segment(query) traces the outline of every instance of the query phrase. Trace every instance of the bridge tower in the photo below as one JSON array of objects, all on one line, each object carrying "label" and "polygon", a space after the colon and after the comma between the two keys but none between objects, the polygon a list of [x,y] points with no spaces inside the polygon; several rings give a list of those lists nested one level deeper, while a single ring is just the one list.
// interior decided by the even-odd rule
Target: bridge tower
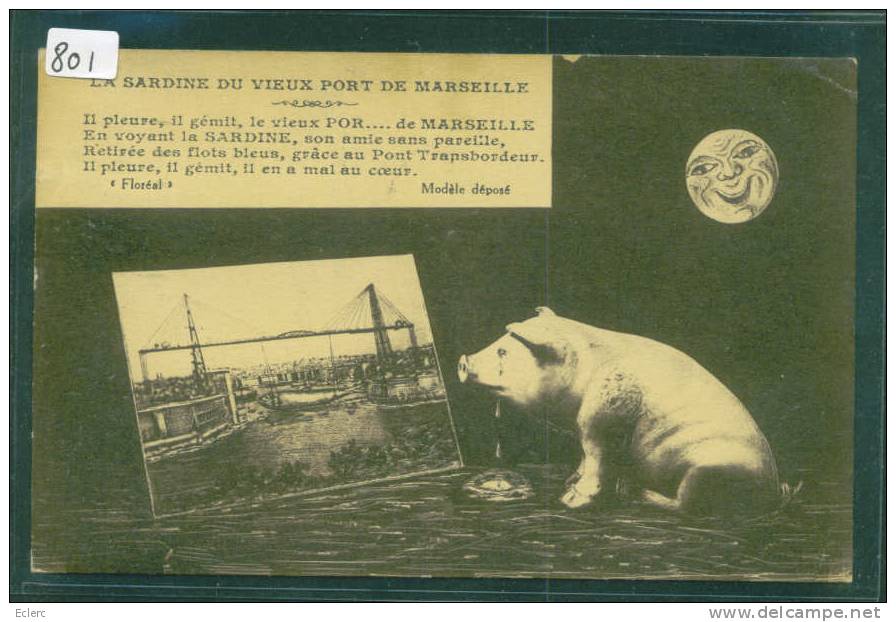
[{"label": "bridge tower", "polygon": [[204,359],[198,334],[192,314],[189,305],[188,295],[184,292],[184,303],[186,314],[191,347],[193,378],[202,383],[206,378],[207,372]]},{"label": "bridge tower", "polygon": [[408,324],[407,329],[411,347],[412,351],[416,352],[418,345],[417,341],[416,336],[415,328],[413,324]]},{"label": "bridge tower", "polygon": [[139,360],[140,362],[142,379],[144,383],[149,380],[148,369],[148,364],[146,358],[146,353],[140,351],[139,356]]},{"label": "bridge tower", "polygon": [[392,350],[391,345],[385,325],[379,300],[377,296],[374,284],[370,282],[364,291],[368,294],[371,314],[373,324],[377,358],[379,361],[383,361],[392,354]]}]

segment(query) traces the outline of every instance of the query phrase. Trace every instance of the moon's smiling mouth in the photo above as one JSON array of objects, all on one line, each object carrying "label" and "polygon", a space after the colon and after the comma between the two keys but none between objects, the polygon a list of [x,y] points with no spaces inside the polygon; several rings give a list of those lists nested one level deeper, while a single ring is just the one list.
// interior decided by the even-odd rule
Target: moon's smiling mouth
[{"label": "moon's smiling mouth", "polygon": [[738,205],[744,202],[750,194],[752,182],[752,178],[749,178],[746,183],[743,190],[739,193],[735,195],[728,195],[715,188],[714,192],[725,202],[732,205]]}]

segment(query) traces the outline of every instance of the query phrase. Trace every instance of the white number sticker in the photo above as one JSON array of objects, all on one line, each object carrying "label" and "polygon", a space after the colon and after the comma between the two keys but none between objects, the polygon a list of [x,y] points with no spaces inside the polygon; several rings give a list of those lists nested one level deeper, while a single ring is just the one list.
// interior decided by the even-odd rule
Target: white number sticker
[{"label": "white number sticker", "polygon": [[47,36],[45,69],[48,75],[62,77],[105,79],[113,79],[117,76],[118,60],[119,36],[117,32],[109,31],[56,28],[50,28]]}]

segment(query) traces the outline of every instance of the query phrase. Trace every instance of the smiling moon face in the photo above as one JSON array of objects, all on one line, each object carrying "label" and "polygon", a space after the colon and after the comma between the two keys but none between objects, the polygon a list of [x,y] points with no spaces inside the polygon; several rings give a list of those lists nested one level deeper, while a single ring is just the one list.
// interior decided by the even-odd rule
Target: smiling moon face
[{"label": "smiling moon face", "polygon": [[756,217],[764,211],[774,196],[778,180],[778,168],[774,154],[769,146],[761,138],[745,130],[729,129],[714,132],[702,139],[693,150],[687,162],[686,177],[687,188],[693,202],[703,214],[719,222],[732,224],[746,222]]}]

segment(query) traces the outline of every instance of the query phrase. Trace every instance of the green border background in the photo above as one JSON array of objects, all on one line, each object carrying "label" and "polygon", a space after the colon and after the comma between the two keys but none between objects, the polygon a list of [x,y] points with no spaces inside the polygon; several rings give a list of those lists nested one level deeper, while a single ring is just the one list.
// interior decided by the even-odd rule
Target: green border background
[{"label": "green border background", "polygon": [[[885,13],[819,13],[619,12],[586,13],[524,12],[251,12],[247,13],[18,11],[11,16],[11,211],[10,232],[11,256],[10,517],[10,598],[15,601],[60,600],[551,600],[697,600],[884,600],[885,561],[884,470],[885,420],[883,414],[885,162]],[[854,582],[846,585],[831,584],[603,581],[557,580],[184,577],[125,575],[32,575],[29,570],[30,524],[32,317],[36,95],[35,58],[50,26],[117,30],[129,47],[154,48],[443,52],[638,54],[855,57],[858,61],[858,122],[856,304],[856,376],[854,524]]]}]

